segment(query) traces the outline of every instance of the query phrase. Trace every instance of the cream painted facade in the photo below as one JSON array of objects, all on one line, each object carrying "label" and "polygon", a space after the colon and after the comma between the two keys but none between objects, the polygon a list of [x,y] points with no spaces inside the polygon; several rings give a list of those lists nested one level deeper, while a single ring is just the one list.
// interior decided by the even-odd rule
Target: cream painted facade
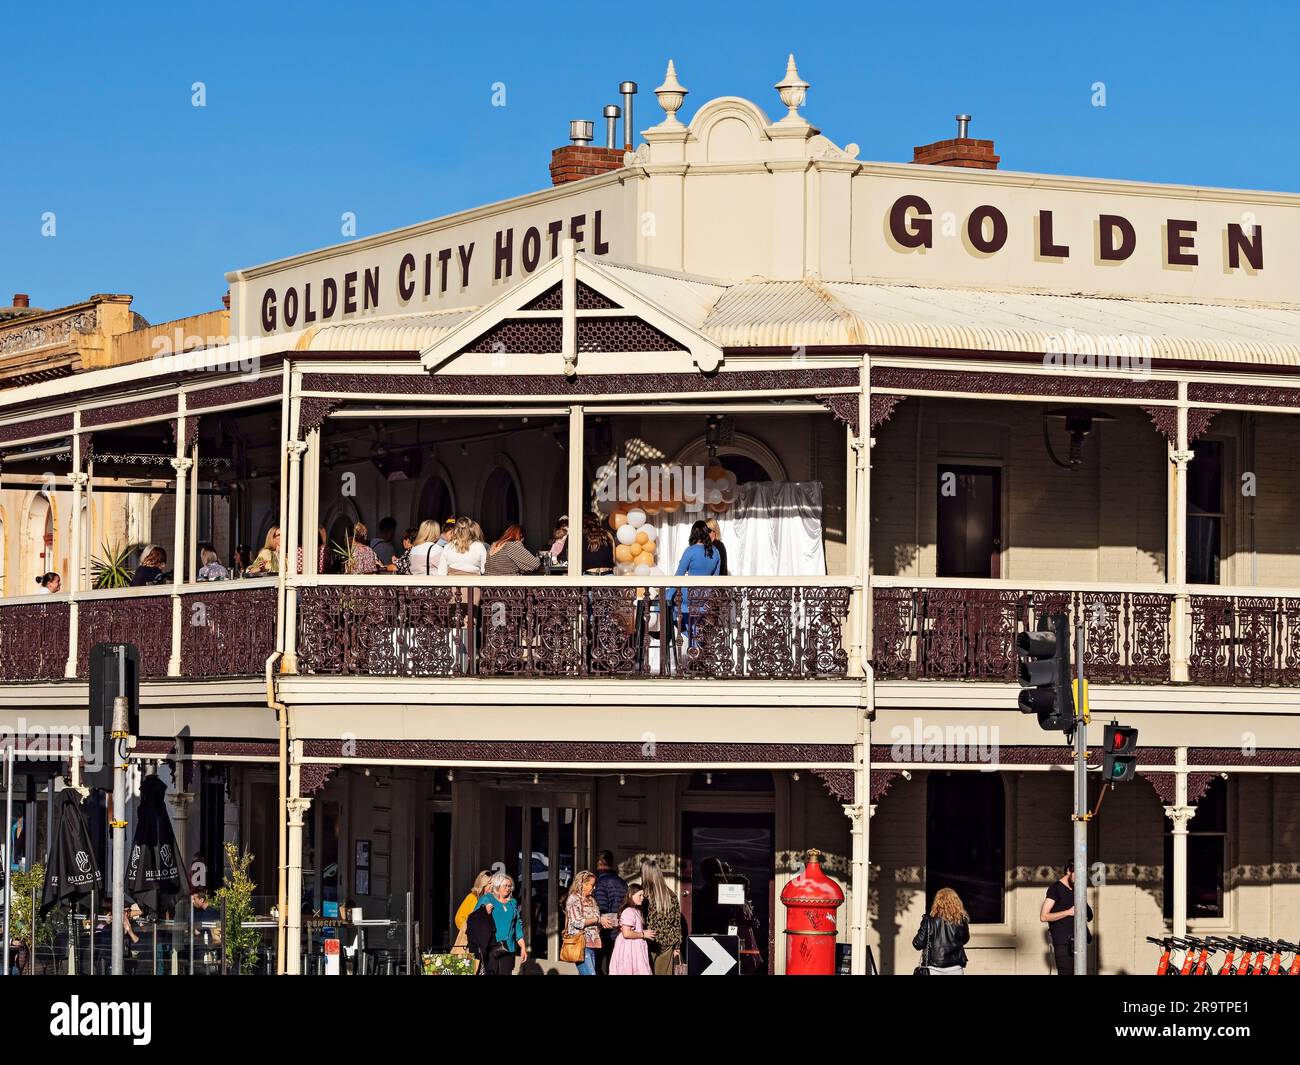
[{"label": "cream painted facade", "polygon": [[[335,896],[368,914],[404,915],[409,890],[425,948],[446,945],[451,914],[477,871],[499,862],[523,874],[542,924],[529,930],[543,970],[569,968],[555,961],[564,878],[608,847],[627,875],[655,855],[685,897],[701,886],[691,879],[710,838],[760,852],[762,969],[782,973],[788,960],[777,901],[802,854],[815,846],[846,891],[839,941],[853,948],[854,971],[908,972],[910,940],[936,876],[965,885],[994,918],[973,926],[972,972],[1047,972],[1051,964],[1037,907],[1069,850],[1069,778],[1052,735],[1017,710],[1007,643],[1029,614],[1067,599],[1093,630],[1093,731],[1112,716],[1138,726],[1144,769],[1105,801],[1094,846],[1095,966],[1108,974],[1154,966],[1146,935],[1218,932],[1289,935],[1299,914],[1296,550],[1287,480],[1299,407],[1300,303],[1294,291],[1299,196],[859,161],[801,118],[802,89],[774,122],[758,105],[730,97],[705,103],[683,124],[675,91],[621,169],[480,209],[231,273],[231,343],[192,352],[191,365],[115,366],[83,373],[84,394],[36,381],[0,393],[0,436],[9,450],[171,426],[178,499],[224,447],[246,456],[220,488],[257,545],[270,525],[283,535],[275,581],[204,587],[180,572],[158,605],[134,606],[158,667],[144,686],[146,764],[175,763],[198,773],[184,809],[220,791],[220,814],[187,819],[187,851],[220,836],[274,852],[261,868],[283,915],[277,964],[297,972],[312,954],[300,908]],[[739,456],[777,481],[820,481],[826,573],[589,576],[577,554],[550,577],[428,578],[318,573],[318,528],[336,540],[356,520],[402,527],[448,515],[520,520],[527,545],[543,548],[558,517],[593,507],[594,469],[612,459],[707,461]],[[670,663],[641,588],[682,587],[730,604],[693,669]],[[945,468],[997,480],[996,535],[972,518],[952,517],[942,491]],[[1101,415],[1065,471],[1044,445],[1046,413],[1079,406]],[[929,816],[972,779],[1004,806],[1000,824]],[[1000,754],[998,768],[940,748],[927,754],[924,732],[975,729]],[[1188,580],[1208,520],[1218,522],[1215,584]],[[71,714],[78,682],[11,676]],[[83,585],[59,599],[71,631],[99,614]],[[1196,456],[1221,455],[1213,513],[1196,504],[1208,477]],[[192,508],[172,509],[170,534],[191,555]],[[953,527],[982,570],[953,572]],[[1046,437],[1061,455],[1068,447],[1062,421],[1048,420]],[[0,611],[28,618],[34,600],[11,598]],[[1197,829],[1197,803],[1229,827]],[[735,436],[709,440],[711,418],[724,418]],[[375,859],[359,880],[359,841]],[[1133,233],[1127,258],[1106,242]],[[965,832],[984,852],[960,856]]]}]

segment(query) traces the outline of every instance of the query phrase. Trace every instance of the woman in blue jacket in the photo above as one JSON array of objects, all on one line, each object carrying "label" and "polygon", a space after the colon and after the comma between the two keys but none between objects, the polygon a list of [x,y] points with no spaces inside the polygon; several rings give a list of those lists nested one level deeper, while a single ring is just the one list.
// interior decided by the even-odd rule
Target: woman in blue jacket
[{"label": "woman in blue jacket", "polygon": [[[676,576],[716,576],[720,574],[721,556],[712,541],[709,528],[704,520],[698,520],[692,525],[687,549],[683,554],[676,571]],[[681,589],[680,630],[689,632],[690,613],[688,589]],[[679,589],[670,587],[667,591],[667,598],[670,603],[674,600]]]}]

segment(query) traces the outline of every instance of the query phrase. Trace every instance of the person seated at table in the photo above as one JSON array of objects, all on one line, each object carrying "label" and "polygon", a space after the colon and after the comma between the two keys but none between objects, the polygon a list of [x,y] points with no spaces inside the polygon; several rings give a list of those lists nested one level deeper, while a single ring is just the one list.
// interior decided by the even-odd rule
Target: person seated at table
[{"label": "person seated at table", "polygon": [[[675,576],[718,576],[722,557],[713,544],[710,531],[705,521],[698,520],[692,525],[687,548],[680,559]],[[681,589],[680,621],[679,630],[689,629],[689,589]],[[670,586],[665,593],[669,603],[673,602],[679,589]]]},{"label": "person seated at table", "polygon": [[372,575],[379,571],[379,564],[375,553],[369,545],[368,529],[363,522],[358,521],[353,528],[351,550],[344,568],[348,575]]},{"label": "person seated at table", "polygon": [[39,586],[36,594],[58,594],[61,590],[61,578],[58,573],[51,571],[36,577],[36,584]]},{"label": "person seated at table", "polygon": [[552,534],[552,544],[549,550],[552,562],[557,564],[567,560],[568,518],[566,514],[560,517]]},{"label": "person seated at table", "polygon": [[443,550],[439,524],[432,520],[424,520],[416,531],[411,547],[407,554],[408,564],[408,572],[412,575],[428,576],[437,572],[437,566]]},{"label": "person seated at table", "polygon": [[227,580],[230,575],[228,570],[219,561],[217,553],[210,547],[206,545],[200,550],[200,560],[202,564],[196,577],[200,581],[220,581]]},{"label": "person seated at table", "polygon": [[486,565],[487,549],[483,543],[481,530],[472,519],[462,516],[458,520],[450,541],[439,557],[437,571],[439,575],[463,575],[482,574]]},{"label": "person seated at table", "polygon": [[251,564],[243,572],[244,577],[274,576],[278,573],[280,545],[280,529],[277,525],[271,527],[267,532],[263,548]]},{"label": "person seated at table", "polygon": [[252,556],[251,549],[248,545],[241,544],[236,547],[232,557],[231,570],[234,577],[241,578],[250,564]]},{"label": "person seated at table", "polygon": [[396,520],[390,516],[381,519],[378,528],[378,534],[369,545],[375,554],[381,569],[386,569],[391,566],[397,553],[394,541],[397,530]]},{"label": "person seated at table", "polygon": [[535,572],[541,565],[540,559],[526,547],[523,541],[523,531],[519,523],[511,523],[489,549],[484,571],[488,575],[509,575],[516,576]]},{"label": "person seated at table", "polygon": [[163,582],[165,576],[164,569],[166,565],[166,553],[163,548],[155,545],[151,547],[143,557],[133,576],[131,583],[131,587],[139,587],[155,585]]},{"label": "person seated at table", "polygon": [[614,561],[614,544],[613,537],[604,527],[599,517],[591,513],[583,516],[582,527],[582,568],[584,573],[607,573],[613,571]]},{"label": "person seated at table", "polygon": [[440,547],[444,548],[449,544],[457,526],[458,520],[454,515],[443,520],[441,527],[441,531],[438,542]]}]

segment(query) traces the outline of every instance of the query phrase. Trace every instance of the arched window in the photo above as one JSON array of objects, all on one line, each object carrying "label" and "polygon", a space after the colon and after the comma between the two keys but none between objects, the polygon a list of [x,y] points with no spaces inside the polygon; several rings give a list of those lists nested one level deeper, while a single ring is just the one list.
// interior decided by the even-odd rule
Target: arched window
[{"label": "arched window", "polygon": [[491,472],[484,483],[479,511],[479,522],[489,542],[498,538],[508,525],[522,521],[522,510],[519,488],[512,472],[501,466],[497,466]]},{"label": "arched window", "polygon": [[971,771],[951,772],[931,771],[927,781],[926,898],[927,912],[939,888],[950,887],[960,896],[973,923],[999,923],[1004,920],[1005,844],[1005,793],[1000,774]]},{"label": "arched window", "polygon": [[25,559],[23,578],[20,585],[20,594],[30,594],[36,590],[35,578],[54,569],[55,563],[54,538],[54,515],[50,500],[43,494],[39,493],[34,496],[28,509],[26,525],[23,534],[22,553],[20,557]]},{"label": "arched window", "polygon": [[436,468],[432,475],[426,480],[420,494],[415,512],[411,516],[411,525],[418,528],[419,524],[426,520],[433,520],[440,525],[448,518],[456,515],[455,497],[448,479],[441,468]]}]

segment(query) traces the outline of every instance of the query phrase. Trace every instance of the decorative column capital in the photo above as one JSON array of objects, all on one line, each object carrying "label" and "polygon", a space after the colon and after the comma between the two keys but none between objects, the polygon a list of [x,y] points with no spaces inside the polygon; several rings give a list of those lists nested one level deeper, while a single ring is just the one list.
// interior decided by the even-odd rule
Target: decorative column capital
[{"label": "decorative column capital", "polygon": [[66,475],[74,491],[81,491],[89,481],[89,475],[84,472],[71,472]]},{"label": "decorative column capital", "polygon": [[186,475],[193,465],[193,459],[186,457],[182,458],[173,458],[169,460],[171,465],[178,475]]},{"label": "decorative column capital", "polygon": [[296,440],[290,440],[286,442],[286,451],[291,462],[295,463],[300,462],[302,456],[308,448],[307,442]]},{"label": "decorative column capital", "polygon": [[1172,821],[1174,834],[1187,834],[1189,821],[1196,815],[1196,807],[1191,805],[1167,805],[1163,807],[1166,816]]},{"label": "decorative column capital", "polygon": [[877,810],[878,804],[873,803],[868,806],[868,815],[869,819],[874,817]]},{"label": "decorative column capital", "polygon": [[167,796],[168,800],[174,806],[177,817],[183,817],[187,815],[189,806],[191,805],[195,797],[193,793],[181,791],[172,792]]},{"label": "decorative column capital", "polygon": [[1170,451],[1170,461],[1184,471],[1194,457],[1194,451],[1190,449],[1180,451],[1175,449]]},{"label": "decorative column capital", "polygon": [[852,821],[851,831],[857,831],[861,828],[864,818],[867,812],[865,807],[861,804],[843,804],[843,808],[845,815]]},{"label": "decorative column capital", "polygon": [[288,823],[290,827],[302,828],[304,822],[304,817],[311,805],[313,799],[306,797],[288,798],[286,802],[288,817]]}]

